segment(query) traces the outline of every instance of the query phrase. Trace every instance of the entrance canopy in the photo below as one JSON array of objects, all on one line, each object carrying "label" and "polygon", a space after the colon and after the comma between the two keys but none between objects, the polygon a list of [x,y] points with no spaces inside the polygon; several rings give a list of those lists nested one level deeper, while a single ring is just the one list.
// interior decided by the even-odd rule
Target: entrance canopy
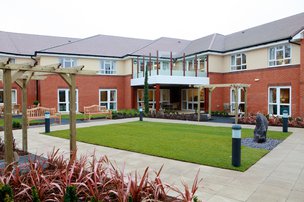
[{"label": "entrance canopy", "polygon": [[[198,88],[198,92],[199,92],[203,89],[207,89],[209,90],[208,111],[209,116],[211,117],[211,100],[212,92],[215,88],[224,87],[228,87],[232,89],[236,89],[234,91],[235,109],[235,122],[237,125],[238,119],[238,111],[239,107],[238,98],[238,89],[243,89],[245,94],[245,108],[245,116],[247,116],[247,88],[250,87],[250,84],[234,83],[230,84],[218,84],[200,85],[196,85],[193,87]],[[200,93],[198,93],[198,102],[200,101]],[[200,104],[198,103],[198,112],[200,112]],[[200,120],[200,116],[198,116],[198,121]]]}]

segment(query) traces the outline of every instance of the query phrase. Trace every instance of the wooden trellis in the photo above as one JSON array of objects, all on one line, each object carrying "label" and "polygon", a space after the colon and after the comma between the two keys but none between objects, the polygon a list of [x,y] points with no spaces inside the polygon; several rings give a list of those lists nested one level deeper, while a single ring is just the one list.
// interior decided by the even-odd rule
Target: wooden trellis
[{"label": "wooden trellis", "polygon": [[[245,98],[244,102],[245,106],[244,108],[245,112],[245,116],[247,116],[247,90],[249,86],[250,88],[250,84],[239,84],[235,83],[237,84],[216,84],[202,85],[198,85],[194,87],[198,88],[198,109],[197,109],[199,115],[200,112],[200,93],[202,89],[208,89],[209,94],[208,98],[208,113],[211,118],[211,114],[212,98],[211,100],[212,93],[215,88],[222,87],[228,87],[232,89],[234,89],[235,109],[235,122],[237,125],[238,121],[238,111],[239,107],[238,98],[238,91],[239,89],[243,89],[245,94]],[[198,121],[200,120],[200,116],[198,115]]]},{"label": "wooden trellis", "polygon": [[69,103],[70,101],[70,154],[72,155],[77,151],[76,144],[76,79],[76,75],[96,75],[96,71],[83,70],[84,66],[71,67],[67,68],[60,68],[61,64],[56,64],[44,66],[38,65],[36,61],[31,64],[9,64],[10,59],[8,58],[1,62],[0,63],[0,67],[3,71],[4,104],[4,130],[5,152],[5,161],[7,165],[14,161],[13,148],[12,120],[12,99],[11,97],[12,83],[16,82],[16,83],[22,90],[22,148],[24,151],[28,151],[27,136],[27,87],[30,80],[42,80],[46,78],[50,74],[57,74],[68,84],[70,92]]}]

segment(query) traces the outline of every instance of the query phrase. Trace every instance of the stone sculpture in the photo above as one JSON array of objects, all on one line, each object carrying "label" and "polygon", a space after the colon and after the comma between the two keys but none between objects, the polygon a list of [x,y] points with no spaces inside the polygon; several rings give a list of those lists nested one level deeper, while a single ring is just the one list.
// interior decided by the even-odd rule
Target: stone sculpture
[{"label": "stone sculpture", "polygon": [[256,126],[254,130],[254,141],[258,143],[261,143],[266,142],[266,138],[268,126],[268,121],[265,116],[260,113],[258,113],[256,117]]}]

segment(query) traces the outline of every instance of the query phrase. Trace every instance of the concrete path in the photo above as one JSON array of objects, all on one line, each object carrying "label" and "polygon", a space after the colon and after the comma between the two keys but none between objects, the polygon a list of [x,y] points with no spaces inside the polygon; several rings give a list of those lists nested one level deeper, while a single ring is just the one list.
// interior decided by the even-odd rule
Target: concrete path
[{"label": "concrete path", "polygon": [[[304,201],[304,129],[291,128],[293,134],[249,169],[245,172],[239,172],[172,160],[115,149],[78,142],[78,154],[91,155],[95,151],[97,156],[107,155],[112,162],[116,162],[119,167],[122,167],[125,163],[126,171],[131,172],[135,170],[143,171],[148,166],[153,170],[158,170],[163,164],[164,166],[161,177],[164,181],[181,187],[181,178],[186,182],[191,183],[199,168],[200,170],[200,175],[203,179],[203,188],[199,190],[197,194],[199,198],[209,202],[220,201]],[[52,151],[53,147],[59,148],[67,157],[69,149],[69,140],[62,139],[43,135],[39,133],[44,132],[44,127],[31,127],[28,132],[29,152],[46,155],[47,153]],[[91,121],[86,123],[77,124],[77,128],[99,125],[137,121],[139,118],[130,118],[132,119]],[[195,124],[213,126],[224,126],[231,127],[231,124],[217,123],[183,121],[159,119],[145,119],[145,121],[151,121],[177,123]],[[21,147],[21,130],[15,130],[13,133],[19,147]],[[68,129],[69,125],[53,125],[50,130],[57,130]],[[270,130],[281,130],[281,128],[274,127],[270,127]],[[253,128],[253,126],[243,125],[242,128]]]}]

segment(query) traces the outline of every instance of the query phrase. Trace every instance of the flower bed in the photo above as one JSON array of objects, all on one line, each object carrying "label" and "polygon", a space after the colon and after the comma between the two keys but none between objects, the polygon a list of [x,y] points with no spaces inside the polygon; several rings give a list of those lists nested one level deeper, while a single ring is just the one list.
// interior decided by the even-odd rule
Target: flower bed
[{"label": "flower bed", "polygon": [[[289,117],[288,122],[288,126],[291,127],[296,127],[303,128],[304,126],[304,121],[302,117],[298,117],[292,118],[294,117]],[[267,118],[267,119],[270,126],[282,126],[283,124],[282,118],[277,116],[267,115],[264,116]],[[242,117],[238,119],[238,123],[243,124],[250,124],[255,125],[256,123],[256,114],[250,114],[246,117]]]},{"label": "flower bed", "polygon": [[[153,178],[149,178],[148,175],[151,176],[147,167],[141,176],[136,171],[134,175],[124,173],[124,169],[120,170],[109,161],[106,156],[96,160],[95,155],[88,164],[86,156],[79,159],[72,157],[71,161],[64,160],[63,156],[58,154],[58,149],[48,156],[47,160],[43,162],[39,160],[33,160],[29,159],[27,165],[19,166],[14,166],[11,171],[4,169],[0,170],[1,174],[0,179],[0,197],[6,201],[86,201],[131,201],[135,202],[144,201],[198,201],[194,194],[198,190],[200,182],[198,178],[199,171],[195,178],[191,189],[183,182],[184,188],[182,192],[174,186],[168,185],[161,180],[160,175],[162,168],[157,172],[154,172]],[[170,189],[179,195],[178,199],[171,197],[167,194]]]}]

